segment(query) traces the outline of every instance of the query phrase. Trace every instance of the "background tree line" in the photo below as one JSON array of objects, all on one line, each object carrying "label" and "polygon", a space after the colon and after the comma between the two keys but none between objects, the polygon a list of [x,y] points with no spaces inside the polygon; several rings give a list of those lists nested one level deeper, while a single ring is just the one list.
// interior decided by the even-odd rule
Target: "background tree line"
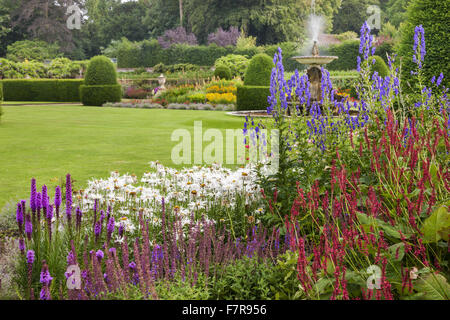
[{"label": "background tree line", "polygon": [[[249,36],[255,37],[258,45],[274,44],[286,41],[298,41],[306,36],[305,22],[311,11],[311,0],[140,0],[123,2],[119,0],[0,0],[0,55],[5,57],[8,45],[20,40],[41,40],[51,43],[57,43],[64,54],[71,59],[84,59],[100,53],[114,41],[124,37],[131,41],[138,41],[159,37],[167,30],[181,26],[196,36],[199,44],[207,43],[208,35],[216,31],[219,27],[225,30],[235,27]],[[323,15],[327,18],[327,32],[342,33],[348,31],[358,32],[361,25],[367,17],[366,7],[371,4],[381,5],[383,21],[390,21],[395,30],[403,20],[406,6],[410,0],[315,0],[315,13]],[[81,30],[69,30],[66,25],[66,9],[73,4],[77,4],[83,12]]]}]

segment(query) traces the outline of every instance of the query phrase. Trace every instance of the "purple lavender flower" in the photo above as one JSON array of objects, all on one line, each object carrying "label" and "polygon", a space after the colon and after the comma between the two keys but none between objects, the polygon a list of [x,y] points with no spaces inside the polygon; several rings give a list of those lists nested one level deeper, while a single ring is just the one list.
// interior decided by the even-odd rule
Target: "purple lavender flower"
[{"label": "purple lavender flower", "polygon": [[94,231],[95,237],[97,240],[100,235],[102,230],[101,222],[99,221],[97,221],[95,225]]},{"label": "purple lavender flower", "polygon": [[66,215],[69,222],[70,222],[71,218],[72,210],[72,191],[71,178],[70,174],[67,174],[66,177]]},{"label": "purple lavender flower", "polygon": [[79,206],[77,206],[76,211],[76,226],[78,230],[81,226],[82,214],[82,212]]},{"label": "purple lavender flower", "polygon": [[122,222],[119,227],[118,234],[119,232],[119,237],[122,237],[124,233],[124,226]]},{"label": "purple lavender flower", "polygon": [[43,263],[43,267],[40,274],[40,282],[45,285],[50,285],[50,284],[53,279],[50,274],[48,269],[48,265],[46,263],[44,259]]},{"label": "purple lavender flower", "polygon": [[37,208],[36,205],[36,179],[34,178],[32,178],[31,183],[31,188],[30,203],[30,207],[33,213],[35,213]]},{"label": "purple lavender flower", "polygon": [[109,252],[114,255],[116,255],[116,248],[113,247],[109,249]]},{"label": "purple lavender flower", "polygon": [[23,214],[21,202],[17,203],[16,220],[18,224],[19,230],[21,232],[22,232],[22,228],[24,219],[24,215]]},{"label": "purple lavender flower", "polygon": [[25,249],[25,243],[24,239],[20,238],[19,241],[19,248],[22,254],[24,253]]},{"label": "purple lavender flower", "polygon": [[51,221],[53,217],[53,205],[49,205],[47,209],[47,215],[46,217],[49,222],[51,222]]},{"label": "purple lavender flower", "polygon": [[31,220],[29,215],[26,215],[25,220],[25,232],[27,236],[28,240],[31,240],[32,232],[33,228]]},{"label": "purple lavender flower", "polygon": [[111,217],[109,221],[108,220],[107,231],[108,235],[111,236],[111,235],[114,231],[115,227],[115,222],[114,217]]},{"label": "purple lavender flower", "polygon": [[35,259],[35,254],[33,250],[28,250],[27,253],[26,258],[27,256],[27,263],[28,265],[32,265],[34,263]]},{"label": "purple lavender flower", "polygon": [[74,254],[72,250],[70,250],[67,256],[67,263],[69,266],[75,263],[75,259]]},{"label": "purple lavender flower", "polygon": [[50,293],[47,287],[45,286],[41,289],[40,294],[40,300],[51,300]]},{"label": "purple lavender flower", "polygon": [[57,218],[59,218],[59,211],[61,204],[62,200],[61,195],[61,190],[60,186],[57,186],[55,190],[55,197],[54,202],[56,213]]},{"label": "purple lavender flower", "polygon": [[135,270],[136,268],[136,263],[134,262],[130,262],[128,266],[131,270]]},{"label": "purple lavender flower", "polygon": [[99,250],[96,252],[96,256],[99,261],[100,261],[102,260],[104,256],[104,252],[101,250]]}]

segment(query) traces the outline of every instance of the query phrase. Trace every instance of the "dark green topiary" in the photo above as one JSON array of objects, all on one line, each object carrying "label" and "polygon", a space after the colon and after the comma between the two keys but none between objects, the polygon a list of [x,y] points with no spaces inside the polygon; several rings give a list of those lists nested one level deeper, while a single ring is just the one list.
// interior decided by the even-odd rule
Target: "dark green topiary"
[{"label": "dark green topiary", "polygon": [[266,110],[269,105],[267,99],[270,94],[270,86],[238,86],[237,89],[237,110]]},{"label": "dark green topiary", "polygon": [[81,102],[86,106],[101,106],[107,102],[120,102],[122,97],[122,90],[120,85],[99,85],[91,86],[82,85],[80,88],[80,94]]},{"label": "dark green topiary", "polygon": [[229,67],[225,65],[221,65],[217,66],[214,72],[214,76],[219,78],[220,79],[230,80],[232,79],[232,75],[231,71]]},{"label": "dark green topiary", "polygon": [[85,77],[85,85],[117,85],[117,74],[114,65],[108,57],[102,56],[96,56],[91,59],[89,63]]},{"label": "dark green topiary", "polygon": [[[367,63],[369,63],[371,67],[371,71],[370,78],[375,73],[373,72],[377,72],[379,76],[383,77],[383,78],[389,75],[389,69],[385,62],[384,61],[380,56],[374,55],[375,56],[370,56],[367,60],[363,62],[363,66],[367,65]],[[375,63],[373,63],[373,60],[375,60]]]},{"label": "dark green topiary", "polygon": [[[429,81],[434,76],[438,77],[441,72],[445,75],[443,83],[447,88],[450,84],[449,78],[450,72],[450,25],[449,20],[450,2],[439,0],[412,0],[407,9],[407,19],[401,28],[402,39],[398,49],[398,53],[402,58],[402,80],[410,83],[411,87],[415,87],[416,82],[411,75],[411,71],[417,70],[417,65],[412,61],[415,29],[415,26],[422,25],[425,31],[426,49],[426,53],[423,65],[424,80]],[[407,91],[410,86],[404,86]]]},{"label": "dark green topiary", "polygon": [[271,57],[266,54],[257,54],[252,58],[245,74],[244,83],[245,86],[270,86],[271,72],[275,66]]}]

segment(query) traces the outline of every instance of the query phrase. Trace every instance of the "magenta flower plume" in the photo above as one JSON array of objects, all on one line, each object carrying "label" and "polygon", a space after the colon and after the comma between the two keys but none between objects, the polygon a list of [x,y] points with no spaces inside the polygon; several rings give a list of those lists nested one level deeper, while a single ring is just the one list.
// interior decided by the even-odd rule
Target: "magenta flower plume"
[{"label": "magenta flower plume", "polygon": [[71,178],[70,174],[67,174],[66,177],[66,215],[69,221],[71,220],[72,206],[72,191]]}]

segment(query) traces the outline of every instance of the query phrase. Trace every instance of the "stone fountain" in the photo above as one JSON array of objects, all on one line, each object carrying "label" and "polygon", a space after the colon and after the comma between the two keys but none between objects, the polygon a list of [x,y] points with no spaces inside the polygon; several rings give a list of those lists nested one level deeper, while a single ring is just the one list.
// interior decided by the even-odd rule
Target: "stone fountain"
[{"label": "stone fountain", "polygon": [[311,98],[312,102],[321,100],[321,81],[322,77],[321,66],[329,63],[339,58],[336,56],[320,56],[318,48],[317,41],[315,41],[312,50],[312,56],[297,56],[290,58],[295,60],[300,63],[308,66],[307,73],[310,83],[310,88]]}]

